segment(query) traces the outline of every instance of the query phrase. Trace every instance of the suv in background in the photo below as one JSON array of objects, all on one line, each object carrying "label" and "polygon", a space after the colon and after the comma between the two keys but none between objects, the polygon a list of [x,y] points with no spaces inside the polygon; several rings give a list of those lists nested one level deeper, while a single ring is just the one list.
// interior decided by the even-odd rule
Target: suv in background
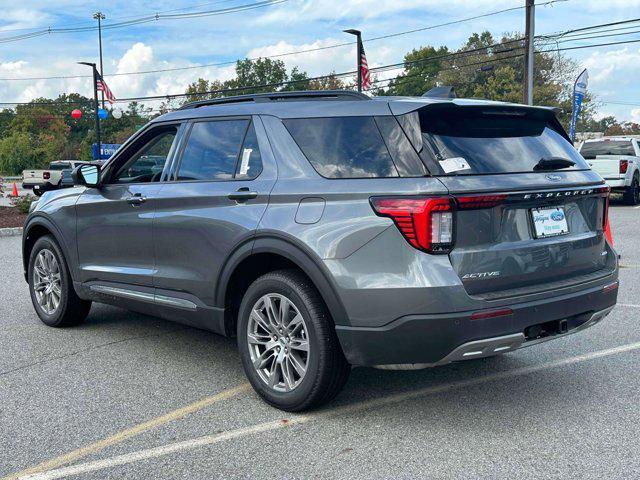
[{"label": "suv in background", "polygon": [[587,161],[590,167],[604,178],[606,183],[611,187],[612,191],[622,192],[625,203],[632,205],[640,204],[640,144],[637,138],[618,136],[612,136],[600,139],[586,140],[581,146],[579,150],[582,155]]},{"label": "suv in background", "polygon": [[[352,366],[376,366],[388,369],[428,367],[500,354],[583,330],[602,320],[616,304],[618,281],[617,255],[605,236],[609,189],[573,147],[551,109],[485,101],[430,97],[370,98],[350,91],[277,93],[199,101],[155,119],[135,135],[102,167],[88,165],[75,170],[76,188],[46,193],[26,221],[23,237],[24,269],[35,311],[45,324],[58,327],[80,323],[87,315],[92,301],[113,304],[237,338],[242,364],[253,387],[269,403],[290,412],[308,409],[333,399],[345,383]],[[147,160],[162,157],[160,172]]]}]

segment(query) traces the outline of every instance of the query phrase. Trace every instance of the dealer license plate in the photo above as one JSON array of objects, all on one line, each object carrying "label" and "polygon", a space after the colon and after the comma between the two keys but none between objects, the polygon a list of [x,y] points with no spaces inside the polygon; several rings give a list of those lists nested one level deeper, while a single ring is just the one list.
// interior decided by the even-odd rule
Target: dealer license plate
[{"label": "dealer license plate", "polygon": [[553,208],[534,208],[530,210],[534,227],[535,237],[538,238],[544,238],[553,236],[562,235],[569,233],[569,230],[564,209],[563,207],[555,207]]}]

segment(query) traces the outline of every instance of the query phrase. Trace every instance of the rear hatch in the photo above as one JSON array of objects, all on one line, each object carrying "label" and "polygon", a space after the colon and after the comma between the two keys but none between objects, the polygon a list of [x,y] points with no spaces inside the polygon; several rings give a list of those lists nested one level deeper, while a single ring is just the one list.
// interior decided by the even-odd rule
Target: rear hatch
[{"label": "rear hatch", "polygon": [[499,297],[556,288],[603,275],[616,266],[605,239],[604,230],[609,190],[574,149],[551,110],[513,106],[457,106],[451,103],[431,105],[398,118],[430,170],[449,189],[454,213],[453,241],[448,253],[451,263],[469,294]]}]

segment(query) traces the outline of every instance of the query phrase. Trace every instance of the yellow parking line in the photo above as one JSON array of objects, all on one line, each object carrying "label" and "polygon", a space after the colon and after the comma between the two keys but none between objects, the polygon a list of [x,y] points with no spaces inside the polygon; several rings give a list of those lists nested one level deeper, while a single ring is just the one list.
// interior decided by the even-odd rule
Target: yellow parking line
[{"label": "yellow parking line", "polygon": [[96,460],[85,463],[76,464],[26,477],[32,480],[52,480],[85,474],[119,466],[126,465],[146,460],[150,460],[214,445],[239,438],[309,423],[341,415],[357,413],[368,409],[389,406],[428,395],[438,394],[457,389],[476,387],[491,382],[506,380],[551,369],[579,364],[583,362],[629,352],[640,350],[640,342],[636,342],[593,352],[533,365],[497,372],[483,376],[420,388],[413,391],[399,393],[345,405],[304,415],[293,415],[285,420],[276,420],[191,439]]},{"label": "yellow parking line", "polygon": [[29,468],[2,478],[1,480],[14,480],[24,476],[46,471],[57,468],[68,463],[75,461],[97,452],[105,448],[141,434],[149,430],[160,426],[181,418],[185,416],[203,409],[211,405],[234,396],[249,389],[250,385],[246,382],[236,387],[225,390],[215,395],[203,399],[199,401],[172,411],[168,413],[132,427],[63,455],[51,459]]}]

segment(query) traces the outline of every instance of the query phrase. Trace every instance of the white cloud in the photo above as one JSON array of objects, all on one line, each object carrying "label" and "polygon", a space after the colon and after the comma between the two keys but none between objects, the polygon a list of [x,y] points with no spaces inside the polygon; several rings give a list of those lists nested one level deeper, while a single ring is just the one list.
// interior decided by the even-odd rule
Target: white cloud
[{"label": "white cloud", "polygon": [[0,33],[4,36],[9,36],[24,33],[16,30],[40,28],[51,20],[51,15],[36,9],[18,8],[13,9],[3,9],[0,21]]},{"label": "white cloud", "polygon": [[606,87],[614,80],[623,84],[636,83],[640,73],[640,50],[631,50],[625,48],[620,50],[602,51],[594,51],[587,59],[583,61],[583,65],[589,70],[590,82],[596,86],[600,85]]},{"label": "white cloud", "polygon": [[288,2],[279,7],[273,9],[258,18],[258,23],[289,24],[300,21],[325,20],[337,20],[349,18],[379,18],[402,12],[417,10],[426,12],[450,14],[454,11],[458,12],[463,16],[471,15],[487,8],[494,10],[514,6],[513,1],[507,0],[475,0],[471,2],[467,0],[449,0],[445,2],[438,0],[331,0],[298,0],[294,2]]},{"label": "white cloud", "polygon": [[634,108],[636,109],[632,109],[630,113],[631,115],[631,120],[636,123],[640,123],[640,108]]}]

